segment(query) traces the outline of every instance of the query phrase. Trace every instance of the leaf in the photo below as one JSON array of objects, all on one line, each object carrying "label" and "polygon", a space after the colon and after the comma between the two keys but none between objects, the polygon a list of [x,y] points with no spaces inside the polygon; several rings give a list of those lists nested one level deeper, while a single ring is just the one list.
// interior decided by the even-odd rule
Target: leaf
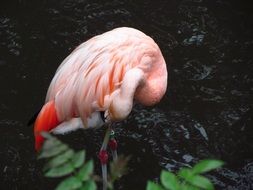
[{"label": "leaf", "polygon": [[82,182],[77,178],[73,176],[70,177],[61,182],[56,188],[56,190],[73,190],[81,187],[82,186]]},{"label": "leaf", "polygon": [[179,182],[177,178],[173,173],[165,171],[162,171],[161,174],[161,182],[163,186],[167,189],[172,190],[179,190]]},{"label": "leaf", "polygon": [[56,139],[54,136],[49,133],[45,132],[41,132],[41,136],[45,137],[43,138],[50,140],[48,139],[52,140],[50,139]]},{"label": "leaf", "polygon": [[109,190],[113,190],[114,189],[112,180],[108,180],[107,183],[107,189]]},{"label": "leaf", "polygon": [[71,163],[67,163],[65,164],[64,164],[58,167],[50,169],[49,171],[45,173],[45,176],[48,177],[61,177],[66,175],[69,174],[75,170],[73,169],[75,169]]},{"label": "leaf", "polygon": [[126,174],[127,170],[127,164],[130,158],[129,156],[127,157],[125,157],[121,155],[117,159],[110,163],[110,175],[112,179],[112,181],[113,181],[120,178],[122,175]]},{"label": "leaf", "polygon": [[194,175],[190,169],[186,168],[182,168],[178,173],[178,176],[182,178],[188,182],[190,182],[193,176]]},{"label": "leaf", "polygon": [[153,182],[149,181],[148,182],[146,189],[147,190],[163,190],[162,187],[161,187],[157,184]]},{"label": "leaf", "polygon": [[201,161],[192,168],[193,173],[196,174],[204,173],[210,171],[221,167],[221,166],[225,163],[219,160],[203,160]]},{"label": "leaf", "polygon": [[60,144],[62,145],[52,147],[52,148],[45,150],[43,149],[41,153],[38,157],[39,159],[44,158],[49,158],[57,155],[62,152],[67,150],[68,148],[68,146],[64,144]]},{"label": "leaf", "polygon": [[42,132],[41,135],[46,139],[45,143],[43,143],[42,149],[46,150],[51,148],[62,144],[62,142],[55,137],[51,135],[52,134],[46,132]]},{"label": "leaf", "polygon": [[77,175],[80,180],[85,181],[89,179],[91,174],[93,173],[94,166],[93,161],[94,160],[92,160],[88,161],[84,166],[82,166]]},{"label": "leaf", "polygon": [[183,184],[180,186],[180,190],[199,190],[199,188],[188,184]]},{"label": "leaf", "polygon": [[75,153],[72,159],[73,166],[76,168],[78,168],[82,165],[83,165],[85,158],[85,151],[80,151],[76,153]]},{"label": "leaf", "polygon": [[65,163],[74,155],[74,151],[71,149],[68,150],[61,154],[53,158],[45,165],[44,170],[46,170],[53,167],[57,167],[63,164],[64,163]]},{"label": "leaf", "polygon": [[79,189],[82,190],[96,190],[97,188],[96,183],[92,180],[88,180],[90,181],[85,182],[84,186],[81,188]]},{"label": "leaf", "polygon": [[62,144],[61,141],[60,141],[56,139],[47,139],[44,143],[42,147],[43,152],[44,151],[52,148],[53,147],[58,146]]},{"label": "leaf", "polygon": [[203,176],[197,175],[193,176],[193,177],[190,182],[191,184],[200,188],[208,190],[213,190],[214,188],[214,187],[210,180],[207,178]]}]

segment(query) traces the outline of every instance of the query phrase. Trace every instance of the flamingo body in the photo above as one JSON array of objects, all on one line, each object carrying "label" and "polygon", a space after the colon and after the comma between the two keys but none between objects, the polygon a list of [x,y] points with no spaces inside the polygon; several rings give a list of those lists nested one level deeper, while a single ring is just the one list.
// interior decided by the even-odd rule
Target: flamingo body
[{"label": "flamingo body", "polygon": [[166,92],[167,84],[167,74],[166,63],[158,46],[153,39],[138,30],[132,28],[122,27],[94,37],[78,46],[61,64],[57,70],[48,90],[45,103],[36,120],[34,129],[35,137],[35,146],[38,151],[43,141],[40,132],[44,131],[54,131],[57,133],[62,133],[79,128],[100,127],[105,123],[100,115],[100,110],[105,112],[106,121],[118,121],[126,118],[131,111],[134,100],[144,105],[150,106],[158,103]]}]

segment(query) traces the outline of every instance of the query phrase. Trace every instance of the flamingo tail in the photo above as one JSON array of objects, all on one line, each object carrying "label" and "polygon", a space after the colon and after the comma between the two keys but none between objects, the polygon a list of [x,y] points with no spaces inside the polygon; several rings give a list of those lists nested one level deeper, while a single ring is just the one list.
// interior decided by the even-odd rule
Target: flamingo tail
[{"label": "flamingo tail", "polygon": [[54,101],[50,101],[46,103],[42,108],[36,119],[34,127],[35,145],[36,152],[37,151],[39,151],[44,141],[44,139],[41,135],[41,132],[50,132],[53,128],[57,127],[60,123],[58,119]]}]

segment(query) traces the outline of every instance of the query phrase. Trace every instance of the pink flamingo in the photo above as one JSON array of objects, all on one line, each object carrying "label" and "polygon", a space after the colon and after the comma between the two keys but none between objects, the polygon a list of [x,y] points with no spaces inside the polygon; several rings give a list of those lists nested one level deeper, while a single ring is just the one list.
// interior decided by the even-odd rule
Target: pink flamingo
[{"label": "pink flamingo", "polygon": [[39,151],[44,139],[40,134],[43,130],[61,134],[81,128],[83,129],[95,127],[107,126],[107,131],[99,154],[99,158],[101,162],[103,179],[105,188],[107,176],[107,171],[106,167],[108,156],[106,149],[108,143],[113,152],[114,159],[117,159],[117,144],[114,138],[109,138],[111,131],[111,122],[125,119],[132,110],[134,100],[146,106],[150,106],[159,102],[165,93],[167,88],[167,74],[166,63],[158,46],[153,39],[140,31],[132,28],[122,27],[110,31],[92,38],[78,46],[60,65],[49,87],[44,105],[36,118],[34,129],[35,141],[35,149]]}]

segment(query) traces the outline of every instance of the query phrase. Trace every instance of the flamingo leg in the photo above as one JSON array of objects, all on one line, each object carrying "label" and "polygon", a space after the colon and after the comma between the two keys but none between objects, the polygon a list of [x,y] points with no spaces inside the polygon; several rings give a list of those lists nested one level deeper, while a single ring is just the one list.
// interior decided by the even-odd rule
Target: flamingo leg
[{"label": "flamingo leg", "polygon": [[111,130],[109,144],[109,146],[111,150],[113,158],[114,161],[118,159],[117,150],[117,145],[118,147],[117,142],[115,138],[115,134],[114,130]]},{"label": "flamingo leg", "polygon": [[103,190],[106,190],[107,188],[107,166],[108,158],[107,147],[110,137],[111,130],[111,126],[109,125],[106,131],[102,146],[101,147],[99,154],[99,158],[101,163],[102,174],[103,182]]}]

